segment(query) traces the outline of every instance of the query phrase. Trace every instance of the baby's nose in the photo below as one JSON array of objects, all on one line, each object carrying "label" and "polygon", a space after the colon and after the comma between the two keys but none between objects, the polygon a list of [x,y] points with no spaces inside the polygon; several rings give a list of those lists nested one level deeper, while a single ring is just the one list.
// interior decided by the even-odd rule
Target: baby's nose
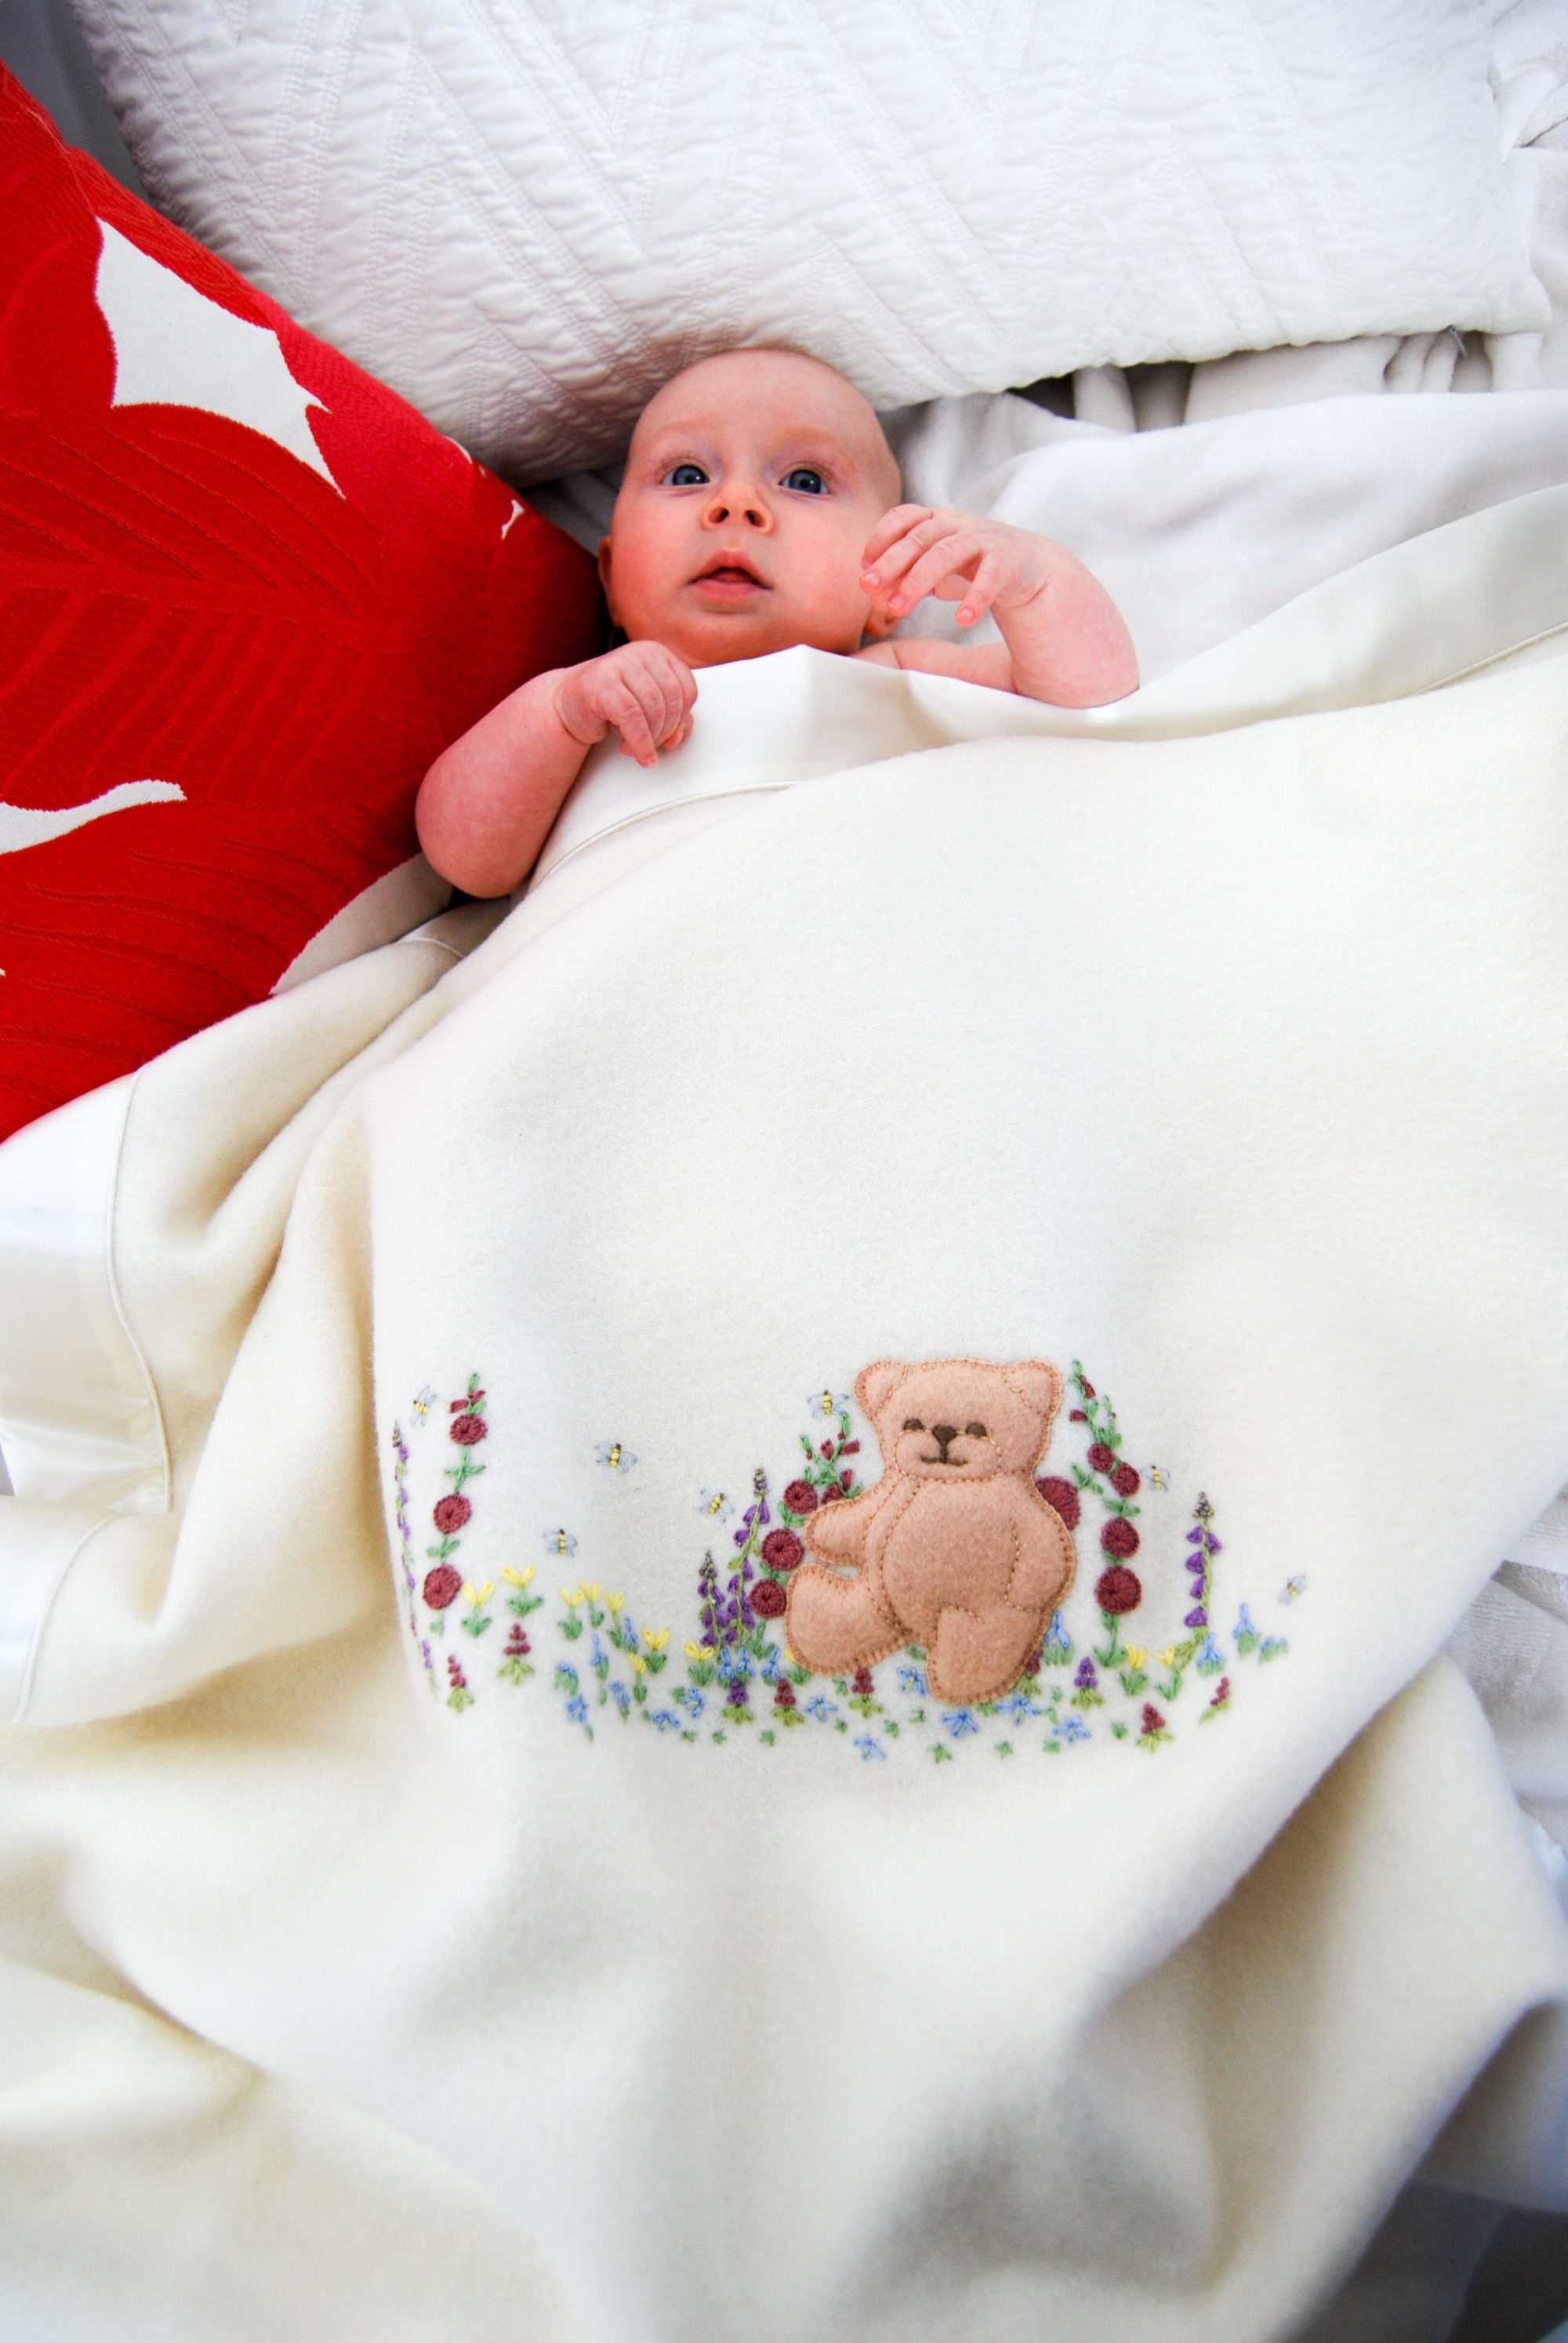
[{"label": "baby's nose", "polygon": [[773,519],[766,500],[753,489],[742,484],[726,483],[718,489],[704,512],[705,524],[712,528],[722,528],[733,522],[765,534],[772,531]]}]

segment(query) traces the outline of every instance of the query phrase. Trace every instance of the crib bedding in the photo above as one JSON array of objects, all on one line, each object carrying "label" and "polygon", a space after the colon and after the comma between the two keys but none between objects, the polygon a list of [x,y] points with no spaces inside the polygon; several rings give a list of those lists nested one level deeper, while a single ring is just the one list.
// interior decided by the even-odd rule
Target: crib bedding
[{"label": "crib bedding", "polygon": [[[4,1287],[14,1383],[119,1396],[109,1448],[17,1437],[9,1651],[25,1721],[5,1744],[10,2011],[31,2029],[25,2138],[45,2168],[85,2127],[89,2267],[179,2334],[212,2331],[214,2272],[127,2226],[166,2176],[223,2240],[237,2334],[246,2274],[309,2224],[283,2178],[231,2196],[277,2141],[360,2184],[340,2331],[417,2334],[437,2278],[483,2335],[888,2334],[1283,2336],[1330,2290],[1422,2157],[1448,2186],[1560,2203],[1568,1934],[1473,1696],[1439,1649],[1564,1475],[1563,1078],[1539,1037],[1563,1028],[1563,490],[1542,488],[1379,552],[1111,710],[1077,716],[800,651],[705,679],[701,727],[652,790],[601,755],[518,910],[465,911],[195,1038],[121,1088],[23,1133],[0,1157],[8,1227],[40,1211],[65,1152],[82,1177],[74,1225],[111,1229],[108,1260],[60,1238],[55,1273],[98,1302],[91,1342],[37,1374],[46,1286]],[[895,1467],[904,1375],[926,1361],[1036,1423],[1038,1475],[1077,1567],[1010,1684],[966,1682],[938,1638],[799,1677],[782,1656],[839,1484],[873,1492]],[[98,2061],[85,2114],[67,2086],[72,2036]],[[102,2143],[146,2144],[127,2178]]]}]

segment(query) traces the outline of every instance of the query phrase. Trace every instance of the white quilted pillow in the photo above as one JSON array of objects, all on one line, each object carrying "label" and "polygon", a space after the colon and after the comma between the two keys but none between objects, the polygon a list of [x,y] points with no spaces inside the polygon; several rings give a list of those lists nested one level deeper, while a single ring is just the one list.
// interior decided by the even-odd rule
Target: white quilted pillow
[{"label": "white quilted pillow", "polygon": [[689,357],[749,338],[798,341],[837,364],[881,407],[1084,367],[1452,326],[1501,333],[1543,326],[1548,314],[1505,192],[1488,69],[1488,0],[75,0],[136,160],[156,199],[191,231],[485,459],[524,479],[605,460],[653,387]]}]

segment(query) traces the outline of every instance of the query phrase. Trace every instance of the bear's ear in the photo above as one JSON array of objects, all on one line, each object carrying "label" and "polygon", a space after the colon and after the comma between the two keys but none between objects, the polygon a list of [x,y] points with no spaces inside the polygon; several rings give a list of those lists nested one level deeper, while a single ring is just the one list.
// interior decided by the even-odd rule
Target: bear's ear
[{"label": "bear's ear", "polygon": [[1050,1425],[1060,1403],[1061,1390],[1060,1375],[1057,1368],[1050,1363],[1037,1359],[1009,1363],[1002,1371],[1006,1383],[1040,1416],[1042,1437]]},{"label": "bear's ear", "polygon": [[855,1397],[863,1414],[874,1423],[889,1398],[910,1371],[907,1364],[897,1361],[885,1360],[873,1363],[863,1368],[856,1378],[854,1388]]}]

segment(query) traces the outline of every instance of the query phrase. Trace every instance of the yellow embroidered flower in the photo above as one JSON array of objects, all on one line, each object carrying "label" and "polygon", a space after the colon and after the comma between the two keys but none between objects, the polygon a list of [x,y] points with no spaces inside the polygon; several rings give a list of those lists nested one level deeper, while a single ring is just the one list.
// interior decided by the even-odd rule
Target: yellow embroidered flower
[{"label": "yellow embroidered flower", "polygon": [[1175,1666],[1178,1656],[1177,1647],[1172,1644],[1163,1648],[1159,1655],[1161,1664],[1167,1667]]},{"label": "yellow embroidered flower", "polygon": [[599,1600],[600,1591],[598,1583],[584,1583],[579,1589],[579,1597],[584,1600],[596,1601]]},{"label": "yellow embroidered flower", "polygon": [[709,1661],[714,1657],[714,1647],[709,1644],[688,1641],[685,1645],[686,1654],[689,1660],[696,1662]]},{"label": "yellow embroidered flower", "polygon": [[656,1652],[661,1651],[669,1640],[670,1631],[667,1629],[656,1631],[643,1631],[642,1640],[649,1649]]},{"label": "yellow embroidered flower", "polygon": [[645,1658],[640,1654],[634,1652],[628,1654],[630,1665],[634,1672],[639,1674],[646,1672],[647,1663]]},{"label": "yellow embroidered flower", "polygon": [[494,1581],[486,1581],[482,1586],[477,1587],[466,1582],[463,1588],[464,1595],[470,1604],[477,1608],[489,1598],[494,1594]]},{"label": "yellow embroidered flower", "polygon": [[583,1591],[580,1586],[575,1591],[563,1587],[558,1588],[559,1598],[569,1607],[574,1606],[583,1596]]},{"label": "yellow embroidered flower", "polygon": [[1125,1652],[1125,1657],[1130,1670],[1136,1671],[1143,1667],[1146,1657],[1146,1651],[1144,1647],[1127,1645]]},{"label": "yellow embroidered flower", "polygon": [[503,1566],[500,1574],[507,1582],[518,1588],[525,1586],[530,1582],[535,1574],[535,1565],[529,1564],[520,1572],[510,1566]]},{"label": "yellow embroidered flower", "polygon": [[607,1594],[604,1599],[608,1607],[612,1614],[619,1614],[624,1603],[624,1594],[617,1592]]}]

